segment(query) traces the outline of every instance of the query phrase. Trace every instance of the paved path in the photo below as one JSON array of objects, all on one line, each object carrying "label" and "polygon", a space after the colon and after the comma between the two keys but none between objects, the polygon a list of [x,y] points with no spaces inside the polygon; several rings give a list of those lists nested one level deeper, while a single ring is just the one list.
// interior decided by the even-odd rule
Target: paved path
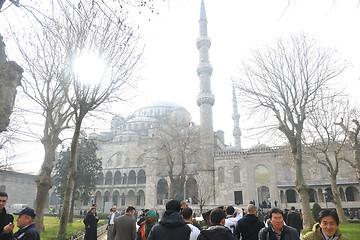
[{"label": "paved path", "polygon": [[98,237],[98,240],[107,240],[107,232],[105,232],[105,233]]}]

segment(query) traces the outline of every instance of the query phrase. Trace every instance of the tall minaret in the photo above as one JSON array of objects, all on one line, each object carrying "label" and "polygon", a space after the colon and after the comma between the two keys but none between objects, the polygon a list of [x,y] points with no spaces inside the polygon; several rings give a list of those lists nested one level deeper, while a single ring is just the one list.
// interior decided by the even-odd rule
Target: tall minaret
[{"label": "tall minaret", "polygon": [[233,84],[233,112],[232,117],[234,126],[233,131],[233,135],[235,142],[235,147],[241,149],[241,131],[239,125],[240,113],[239,115],[238,110],[235,88]]},{"label": "tall minaret", "polygon": [[202,169],[207,170],[213,170],[214,143],[213,120],[212,111],[212,107],[215,101],[215,98],[211,91],[211,84],[210,77],[213,70],[212,66],[209,61],[209,49],[211,45],[211,41],[207,34],[207,21],[205,9],[203,0],[201,2],[200,18],[199,22],[200,28],[200,35],[197,41],[197,47],[199,51],[199,64],[197,68],[197,73],[199,77],[200,81],[200,91],[197,97],[197,103],[200,108],[200,134],[201,156],[201,165]]}]

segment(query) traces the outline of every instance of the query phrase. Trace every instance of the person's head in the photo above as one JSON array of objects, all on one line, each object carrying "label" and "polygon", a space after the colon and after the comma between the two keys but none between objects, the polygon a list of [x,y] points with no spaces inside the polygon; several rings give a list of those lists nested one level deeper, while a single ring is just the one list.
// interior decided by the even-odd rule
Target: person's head
[{"label": "person's head", "polygon": [[182,210],[183,209],[189,206],[188,205],[188,204],[186,200],[182,200],[180,203],[181,205]]},{"label": "person's head", "polygon": [[133,216],[135,212],[135,207],[131,206],[128,206],[126,209],[125,213],[131,216]]},{"label": "person's head", "polygon": [[249,204],[247,207],[246,213],[247,212],[249,214],[256,214],[256,210],[257,210],[256,206],[252,204]]},{"label": "person's head", "polygon": [[111,210],[113,211],[111,212],[116,212],[117,211],[117,207],[115,206],[113,206]]},{"label": "person's head", "polygon": [[17,219],[17,227],[21,229],[33,223],[36,215],[33,209],[28,207],[27,207],[18,212],[19,213],[14,213],[14,215],[19,215],[19,217]]},{"label": "person's head", "polygon": [[180,212],[181,208],[181,205],[179,201],[174,199],[173,199],[169,201],[168,201],[165,206],[166,210],[172,210],[178,212]]},{"label": "person's head", "polygon": [[279,208],[272,208],[269,212],[270,221],[274,229],[274,230],[278,231],[281,230],[284,224],[283,213]]},{"label": "person's head", "polygon": [[193,212],[191,208],[187,207],[186,207],[182,210],[181,214],[185,220],[191,220]]},{"label": "person's head", "polygon": [[154,211],[150,210],[148,210],[145,215],[145,221],[146,223],[150,223],[157,222],[157,217]]},{"label": "person's head", "polygon": [[331,237],[334,235],[338,228],[339,222],[339,218],[336,212],[336,211],[325,209],[326,210],[322,210],[319,214],[318,221],[319,225],[323,232],[323,233],[329,237]]},{"label": "person's head", "polygon": [[233,206],[227,206],[225,211],[226,213],[226,215],[234,215],[235,211],[235,210]]},{"label": "person's head", "polygon": [[96,208],[92,207],[90,210],[91,213],[94,214],[96,213]]},{"label": "person's head", "polygon": [[224,225],[225,223],[225,219],[226,215],[224,211],[221,209],[217,208],[217,209],[212,210],[210,214],[210,223],[213,225]]},{"label": "person's head", "polygon": [[295,207],[293,206],[291,206],[291,211],[295,211]]},{"label": "person's head", "polygon": [[96,204],[92,204],[92,208],[96,208],[95,209],[97,208],[97,204],[95,203]]},{"label": "person's head", "polygon": [[5,206],[7,202],[8,196],[6,192],[0,192],[0,212],[2,211]]}]

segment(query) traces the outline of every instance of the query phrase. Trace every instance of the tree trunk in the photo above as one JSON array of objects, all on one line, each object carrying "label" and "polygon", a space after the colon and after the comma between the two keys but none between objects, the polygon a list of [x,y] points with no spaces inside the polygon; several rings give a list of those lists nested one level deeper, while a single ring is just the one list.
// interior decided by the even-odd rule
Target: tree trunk
[{"label": "tree trunk", "polygon": [[313,219],[311,210],[308,192],[308,187],[306,183],[303,175],[302,166],[302,153],[301,140],[300,140],[298,145],[297,146],[296,151],[292,150],[294,159],[295,167],[295,171],[296,175],[295,180],[295,185],[300,197],[300,203],[303,216],[303,229],[308,231],[311,230],[314,223],[314,219]]},{"label": "tree trunk", "polygon": [[[81,125],[83,118],[84,117],[77,117],[76,120],[75,129],[71,144],[71,152],[70,156],[69,169],[67,185],[65,192],[63,206],[63,210],[61,216],[59,228],[58,233],[58,235],[62,235],[66,233],[67,231],[67,226],[69,218],[70,210],[70,204],[76,179],[76,170],[77,168],[76,153],[80,131]],[[84,115],[79,115],[82,116]]]},{"label": "tree trunk", "polygon": [[[53,169],[53,163],[55,159],[55,155],[56,149],[60,142],[59,140],[55,140],[59,138],[56,136],[51,137],[47,136],[49,137],[44,138],[42,142],[44,147],[45,154],[43,163],[39,174],[36,179],[37,187],[37,193],[35,203],[35,209],[36,215],[35,222],[36,226],[40,232],[45,231],[44,224],[44,211],[47,198],[48,192],[53,186],[53,182],[51,178],[51,174]],[[53,139],[54,141],[49,143],[50,139]]]},{"label": "tree trunk", "polygon": [[344,210],[343,210],[341,201],[339,192],[336,181],[336,175],[331,174],[330,179],[331,183],[331,187],[333,195],[333,203],[334,203],[336,207],[336,211],[339,217],[339,219],[341,223],[345,223],[348,222],[348,221],[345,215]]},{"label": "tree trunk", "polygon": [[69,222],[73,222],[74,214],[74,210],[75,196],[77,187],[75,186],[76,184],[74,186],[71,202],[70,213],[69,218]]},{"label": "tree trunk", "polygon": [[5,44],[1,35],[0,36],[0,133],[7,130],[6,129],[9,124],[10,120],[10,116],[13,110],[14,103],[16,94],[16,87],[20,85],[20,81],[22,77],[23,69],[15,62],[11,61],[7,61],[7,57],[5,51]]}]

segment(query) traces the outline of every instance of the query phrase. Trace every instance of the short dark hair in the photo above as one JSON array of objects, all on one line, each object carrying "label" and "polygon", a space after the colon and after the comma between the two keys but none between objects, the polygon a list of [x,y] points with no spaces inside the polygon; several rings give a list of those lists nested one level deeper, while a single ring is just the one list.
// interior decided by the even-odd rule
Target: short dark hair
[{"label": "short dark hair", "polygon": [[192,217],[192,213],[193,213],[192,209],[188,207],[186,207],[182,210],[181,214],[183,217],[183,218],[187,220],[191,218]]},{"label": "short dark hair", "polygon": [[125,212],[127,213],[131,211],[135,210],[135,207],[131,206],[129,206],[127,207]]},{"label": "short dark hair", "polygon": [[181,208],[181,205],[179,201],[174,199],[171,200],[167,202],[165,207],[167,211],[168,210],[172,210],[178,212],[180,212]]},{"label": "short dark hair", "polygon": [[295,207],[293,206],[291,206],[291,210],[295,210]]},{"label": "short dark hair", "polygon": [[96,208],[92,207],[90,210],[91,213],[92,210],[96,210]]},{"label": "short dark hair", "polygon": [[337,212],[333,210],[327,209],[320,211],[318,218],[318,222],[320,223],[322,218],[328,216],[329,216],[333,217],[337,225],[339,225],[339,218]]},{"label": "short dark hair", "polygon": [[8,194],[5,192],[0,192],[0,196],[3,197],[4,197],[8,198]]},{"label": "short dark hair", "polygon": [[226,214],[228,215],[232,215],[235,211],[234,207],[232,206],[228,206],[226,209]]},{"label": "short dark hair", "polygon": [[212,210],[210,214],[210,218],[212,225],[219,225],[223,218],[224,220],[226,216],[224,211],[221,209],[217,208],[213,210]]},{"label": "short dark hair", "polygon": [[97,206],[97,203],[93,203],[95,204],[92,204],[92,208],[93,207]]},{"label": "short dark hair", "polygon": [[284,217],[283,212],[278,208],[272,208],[269,212],[269,218],[271,219],[272,218],[272,214],[275,213],[279,213],[283,216],[281,217]]}]

